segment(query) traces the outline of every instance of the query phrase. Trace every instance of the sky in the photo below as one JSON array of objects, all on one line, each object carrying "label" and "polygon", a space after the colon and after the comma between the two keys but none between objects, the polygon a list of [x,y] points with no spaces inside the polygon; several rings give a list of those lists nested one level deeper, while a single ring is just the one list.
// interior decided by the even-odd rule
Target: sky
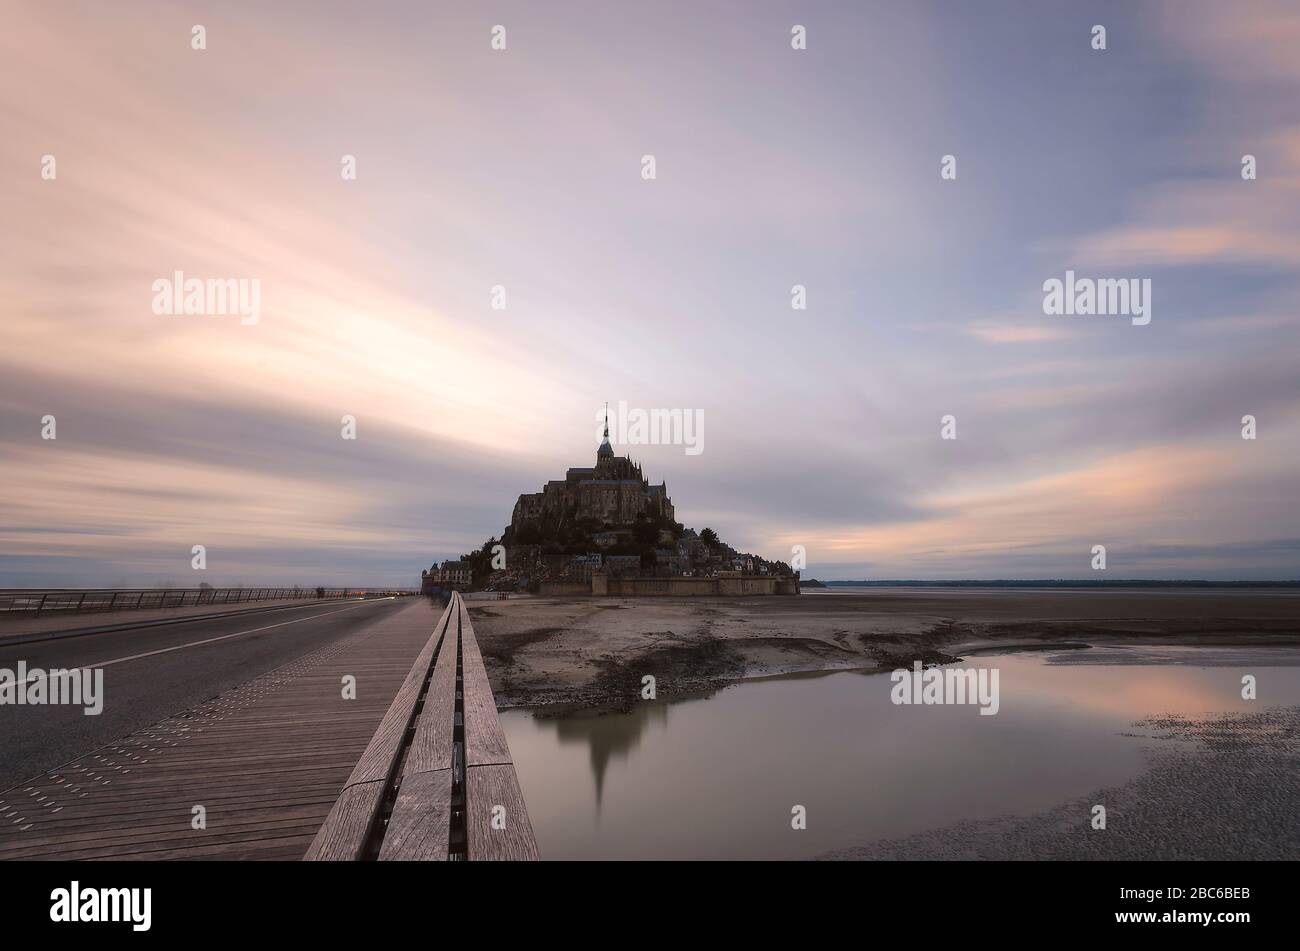
[{"label": "sky", "polygon": [[[1300,5],[1250,2],[491,2],[2,2],[0,18],[0,586],[289,583],[417,585],[420,568],[467,551],[507,526],[516,497],[593,460],[596,414],[604,403],[689,410],[705,421],[701,453],[670,445],[622,447],[670,489],[679,521],[771,559],[805,547],[809,576],[826,579],[1093,578],[1093,546],[1105,545],[1110,578],[1300,579]],[[1151,280],[1151,319],[1045,315],[1043,283],[1066,274]],[[153,282],[184,276],[259,281],[259,318],[155,314]],[[207,570],[192,570],[193,545],[206,547]],[[1242,179],[1242,156],[1255,155],[1257,178]],[[792,49],[793,26],[806,27],[807,49]],[[1256,417],[1256,439],[1242,439],[1242,416]],[[806,310],[792,307],[792,286],[806,287]],[[941,177],[943,155],[955,157],[956,179]],[[343,416],[356,418],[356,439],[342,439]],[[1093,26],[1106,27],[1106,49],[1093,49]]]}]

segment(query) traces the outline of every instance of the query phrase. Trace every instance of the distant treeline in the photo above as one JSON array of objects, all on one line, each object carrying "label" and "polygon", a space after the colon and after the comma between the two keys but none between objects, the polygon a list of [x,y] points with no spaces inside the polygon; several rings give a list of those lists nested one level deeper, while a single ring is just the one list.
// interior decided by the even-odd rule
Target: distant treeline
[{"label": "distant treeline", "polygon": [[1120,579],[1114,580],[1072,579],[1040,580],[961,580],[939,581],[908,580],[848,581],[827,581],[819,583],[827,587],[905,587],[938,588],[960,587],[973,588],[1073,588],[1078,587],[1101,588],[1300,588],[1300,580],[1282,581],[1237,581]]}]

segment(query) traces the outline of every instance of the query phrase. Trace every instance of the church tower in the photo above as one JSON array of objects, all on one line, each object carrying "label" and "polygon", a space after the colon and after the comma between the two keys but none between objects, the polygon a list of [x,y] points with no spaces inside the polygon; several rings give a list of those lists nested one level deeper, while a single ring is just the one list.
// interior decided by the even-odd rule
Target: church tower
[{"label": "church tower", "polygon": [[617,479],[621,477],[620,466],[620,461],[615,455],[609,439],[608,410],[608,403],[606,403],[603,438],[597,452],[594,476],[598,479]]}]

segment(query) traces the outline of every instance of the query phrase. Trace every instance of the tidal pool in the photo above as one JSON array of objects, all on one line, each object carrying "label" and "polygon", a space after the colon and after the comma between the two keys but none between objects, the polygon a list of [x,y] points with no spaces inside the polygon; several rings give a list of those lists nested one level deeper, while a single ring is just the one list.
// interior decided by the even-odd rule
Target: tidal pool
[{"label": "tidal pool", "polygon": [[[1125,782],[1143,770],[1143,731],[1132,724],[1150,716],[1218,714],[1300,703],[1300,650],[1126,647],[968,657],[960,666],[999,670],[999,712],[981,716],[977,705],[894,705],[890,675],[849,671],[742,682],[705,697],[641,703],[627,714],[536,719],[529,710],[508,710],[501,715],[543,859],[801,858],[972,819],[1037,812],[1097,789]],[[1242,699],[1242,676],[1256,676],[1258,700]],[[806,807],[807,829],[792,829],[792,808]]]}]

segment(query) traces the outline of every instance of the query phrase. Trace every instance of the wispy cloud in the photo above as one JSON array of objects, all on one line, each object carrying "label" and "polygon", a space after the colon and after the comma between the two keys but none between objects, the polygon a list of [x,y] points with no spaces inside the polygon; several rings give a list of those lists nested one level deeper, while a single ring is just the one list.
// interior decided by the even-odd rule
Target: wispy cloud
[{"label": "wispy cloud", "polygon": [[968,334],[984,342],[992,344],[1022,344],[1064,340],[1076,335],[1061,325],[1035,324],[977,323],[966,328]]},{"label": "wispy cloud", "polygon": [[[668,480],[681,520],[778,557],[793,540],[847,562],[897,566],[890,574],[1053,572],[1099,531],[1151,566],[1180,544],[1255,572],[1269,539],[1300,536],[1290,485],[1300,476],[1300,398],[1284,345],[1300,309],[1300,138],[1295,11],[1278,4],[1113,9],[1114,49],[1095,55],[1064,18],[1024,19],[1017,5],[828,5],[809,11],[810,50],[788,49],[789,7],[773,3],[653,6],[499,4],[493,17],[510,25],[510,52],[494,55],[477,12],[394,1],[370,12],[343,4],[29,3],[0,36],[0,59],[22,82],[0,85],[0,168],[6,220],[0,243],[6,309],[0,333],[0,453],[8,483],[0,502],[0,583],[186,579],[192,543],[218,549],[225,580],[412,581],[427,561],[461,552],[506,525],[514,498],[590,457],[592,410],[605,400],[703,409],[710,427],[706,454],[646,450],[647,473]],[[1040,312],[1041,281],[1081,265],[1159,271],[1151,326],[1053,320]],[[153,315],[150,283],[179,269],[192,276],[260,279],[261,323]],[[1236,435],[1242,413],[1259,415],[1261,439],[1249,444]],[[1259,180],[1239,180],[1241,153],[1258,154]],[[658,155],[659,180],[639,180],[643,153]],[[939,156],[957,155],[958,180],[939,179]],[[194,22],[208,25],[209,49],[188,48]],[[58,440],[39,440],[42,415],[58,416]],[[958,440],[938,438],[943,415],[957,416]],[[358,180],[340,179],[342,155],[357,156]],[[790,309],[793,284],[807,286],[809,309]],[[359,439],[340,439],[342,415],[358,418]],[[57,181],[39,177],[44,154],[58,157]],[[489,306],[494,284],[506,286],[507,310]]]}]

